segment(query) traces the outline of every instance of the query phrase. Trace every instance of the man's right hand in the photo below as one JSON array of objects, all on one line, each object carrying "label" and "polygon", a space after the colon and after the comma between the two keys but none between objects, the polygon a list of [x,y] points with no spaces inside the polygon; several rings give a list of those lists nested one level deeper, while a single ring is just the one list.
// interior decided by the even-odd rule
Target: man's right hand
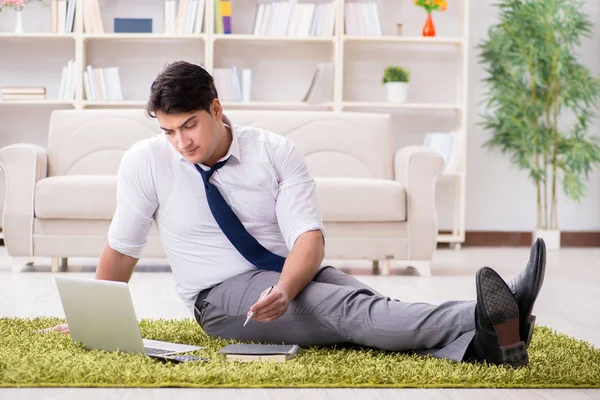
[{"label": "man's right hand", "polygon": [[61,324],[54,327],[48,328],[41,330],[40,330],[37,332],[46,333],[50,331],[55,331],[67,334],[71,333],[70,332],[68,325],[68,324],[64,323],[66,324]]}]

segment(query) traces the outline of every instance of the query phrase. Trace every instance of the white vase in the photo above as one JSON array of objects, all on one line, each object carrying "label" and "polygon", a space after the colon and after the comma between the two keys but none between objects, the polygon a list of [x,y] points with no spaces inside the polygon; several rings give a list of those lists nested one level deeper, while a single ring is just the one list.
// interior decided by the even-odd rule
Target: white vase
[{"label": "white vase", "polygon": [[544,240],[547,250],[559,250],[561,246],[561,230],[551,230],[537,229],[533,235],[533,239],[534,243],[537,238],[541,238]]},{"label": "white vase", "polygon": [[402,82],[386,82],[385,85],[387,93],[387,98],[389,102],[400,103],[404,103],[407,99],[407,95],[408,83]]},{"label": "white vase", "polygon": [[20,10],[16,10],[16,23],[14,33],[17,34],[23,34],[24,32],[23,27],[23,23],[22,16],[23,12],[22,9],[18,9]]}]

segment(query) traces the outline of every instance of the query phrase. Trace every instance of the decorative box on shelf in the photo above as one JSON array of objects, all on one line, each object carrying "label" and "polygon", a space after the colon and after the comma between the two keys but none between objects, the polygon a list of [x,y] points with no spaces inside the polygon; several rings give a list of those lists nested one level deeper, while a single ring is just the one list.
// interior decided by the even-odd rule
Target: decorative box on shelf
[{"label": "decorative box on shelf", "polygon": [[148,18],[114,18],[114,33],[152,33],[152,19]]}]

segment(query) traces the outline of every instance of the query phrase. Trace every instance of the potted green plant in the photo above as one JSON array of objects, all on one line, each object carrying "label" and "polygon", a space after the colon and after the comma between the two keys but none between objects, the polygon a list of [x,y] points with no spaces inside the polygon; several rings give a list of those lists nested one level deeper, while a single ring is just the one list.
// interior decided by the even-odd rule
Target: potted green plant
[{"label": "potted green plant", "polygon": [[592,37],[592,27],[581,7],[581,2],[574,0],[500,0],[497,6],[500,10],[498,23],[489,29],[488,36],[479,46],[481,60],[488,75],[485,80],[488,89],[485,100],[487,105],[482,124],[493,136],[483,145],[509,155],[513,164],[526,172],[535,185],[537,197],[537,225],[533,238],[543,237],[548,249],[558,249],[560,245],[560,230],[558,224],[557,190],[560,182],[567,198],[579,201],[585,194],[587,178],[592,168],[600,163],[600,148],[597,140],[587,134],[595,108],[600,97],[600,83],[578,59],[576,51],[582,37]]},{"label": "potted green plant", "polygon": [[405,67],[389,66],[384,71],[384,75],[382,81],[386,88],[388,101],[391,102],[401,103],[406,102],[407,97],[408,83],[410,79],[410,73]]}]

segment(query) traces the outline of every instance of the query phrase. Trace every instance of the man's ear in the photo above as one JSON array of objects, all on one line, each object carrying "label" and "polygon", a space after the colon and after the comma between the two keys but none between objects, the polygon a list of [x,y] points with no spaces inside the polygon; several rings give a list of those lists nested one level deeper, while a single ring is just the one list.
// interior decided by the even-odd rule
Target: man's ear
[{"label": "man's ear", "polygon": [[222,106],[219,99],[215,98],[212,103],[211,106],[211,115],[214,116],[217,120],[221,121],[223,112]]}]

